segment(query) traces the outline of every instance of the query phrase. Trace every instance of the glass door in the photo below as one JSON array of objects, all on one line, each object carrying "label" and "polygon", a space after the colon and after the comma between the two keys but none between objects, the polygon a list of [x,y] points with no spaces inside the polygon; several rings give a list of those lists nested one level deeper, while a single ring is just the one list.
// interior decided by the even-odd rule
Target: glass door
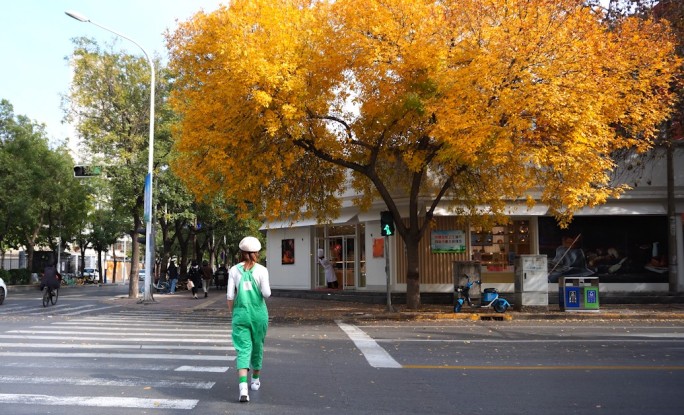
[{"label": "glass door", "polygon": [[322,248],[324,257],[328,259],[333,263],[335,275],[339,288],[355,288],[357,279],[355,253],[355,238],[348,236],[334,236],[326,238],[318,238],[316,252],[316,269],[315,284],[316,288],[322,288],[327,287],[327,283],[325,279],[325,271],[318,261],[318,253]]}]

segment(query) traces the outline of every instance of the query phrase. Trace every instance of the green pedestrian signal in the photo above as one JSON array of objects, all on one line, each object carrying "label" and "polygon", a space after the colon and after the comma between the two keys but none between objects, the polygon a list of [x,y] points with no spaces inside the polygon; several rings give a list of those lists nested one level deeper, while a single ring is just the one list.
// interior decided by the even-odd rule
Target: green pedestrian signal
[{"label": "green pedestrian signal", "polygon": [[80,178],[83,177],[87,177],[98,176],[102,174],[103,170],[102,166],[90,166],[78,165],[73,168],[74,173],[74,177]]},{"label": "green pedestrian signal", "polygon": [[394,234],[395,230],[393,216],[390,211],[381,211],[381,236],[390,236]]}]

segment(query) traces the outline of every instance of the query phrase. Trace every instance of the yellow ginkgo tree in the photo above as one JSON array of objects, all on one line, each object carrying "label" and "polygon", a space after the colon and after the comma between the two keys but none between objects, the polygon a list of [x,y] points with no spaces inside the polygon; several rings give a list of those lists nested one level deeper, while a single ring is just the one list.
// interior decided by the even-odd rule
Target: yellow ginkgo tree
[{"label": "yellow ginkgo tree", "polygon": [[507,200],[522,198],[547,204],[563,224],[577,209],[602,203],[625,189],[611,187],[608,174],[615,165],[611,153],[620,148],[648,149],[658,124],[667,117],[674,99],[669,85],[679,65],[667,25],[651,20],[625,19],[607,28],[599,12],[578,0],[237,0],[211,13],[198,13],[168,36],[170,66],[176,77],[171,103],[181,118],[176,134],[177,157],[173,168],[199,197],[216,194],[239,205],[250,201],[268,219],[294,219],[307,214],[323,220],[337,213],[341,193],[351,188],[362,210],[378,199],[399,219],[398,201],[409,210],[395,226],[407,249],[407,306],[415,310],[421,303],[417,244],[431,224],[436,205],[450,205],[455,212],[474,215],[482,205],[492,214],[501,214]]}]

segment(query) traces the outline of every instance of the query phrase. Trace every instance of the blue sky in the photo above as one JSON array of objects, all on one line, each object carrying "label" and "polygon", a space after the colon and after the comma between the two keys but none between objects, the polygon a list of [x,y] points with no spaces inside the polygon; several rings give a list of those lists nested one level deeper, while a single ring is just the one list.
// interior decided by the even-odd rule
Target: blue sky
[{"label": "blue sky", "polygon": [[[65,58],[73,52],[72,38],[83,36],[93,37],[102,45],[112,42],[116,36],[92,24],[80,22],[67,16],[64,11],[75,11],[104,26],[112,29],[133,39],[152,55],[167,56],[163,34],[164,30],[176,28],[177,21],[185,21],[201,10],[209,12],[218,8],[220,4],[228,4],[227,0],[15,0],[2,2],[0,6],[0,48],[2,59],[0,66],[0,99],[7,99],[14,107],[14,114],[27,116],[33,120],[46,124],[49,138],[55,144],[74,140],[73,131],[70,127],[61,123],[60,94],[66,94],[71,81],[71,72]],[[143,55],[139,47],[120,37],[116,44],[118,49],[136,55]]]}]

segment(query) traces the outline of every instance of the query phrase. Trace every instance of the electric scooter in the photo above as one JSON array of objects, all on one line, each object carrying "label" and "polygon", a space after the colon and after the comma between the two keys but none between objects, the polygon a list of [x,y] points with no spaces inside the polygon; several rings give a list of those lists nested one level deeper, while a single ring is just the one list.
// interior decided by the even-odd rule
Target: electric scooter
[{"label": "electric scooter", "polygon": [[486,308],[491,307],[498,313],[504,313],[511,305],[507,300],[499,296],[498,290],[495,288],[486,288],[481,297],[481,304],[477,306],[473,306],[470,296],[470,290],[475,283],[481,286],[481,281],[471,281],[470,277],[466,274],[463,275],[466,277],[466,284],[462,286],[458,286],[456,290],[458,295],[454,307],[454,312],[461,312],[464,303],[466,303],[471,307]]}]

